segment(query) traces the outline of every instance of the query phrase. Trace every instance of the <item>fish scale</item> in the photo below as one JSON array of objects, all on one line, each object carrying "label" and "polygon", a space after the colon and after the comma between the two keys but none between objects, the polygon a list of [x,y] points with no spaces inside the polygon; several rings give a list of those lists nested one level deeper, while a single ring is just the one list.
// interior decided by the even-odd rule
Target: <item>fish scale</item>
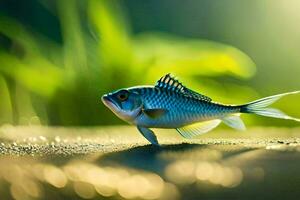
[{"label": "fish scale", "polygon": [[213,117],[220,117],[229,113],[237,112],[239,108],[232,106],[227,106],[213,102],[209,102],[202,100],[195,99],[194,97],[187,97],[179,94],[173,91],[169,91],[165,89],[159,89],[154,87],[142,88],[144,89],[136,88],[132,89],[132,92],[136,92],[140,94],[143,102],[144,107],[147,109],[165,109],[169,111],[163,116],[157,119],[153,119],[144,114],[141,115],[134,121],[138,124],[142,124],[147,127],[155,127],[159,128],[168,127],[174,127],[183,126],[192,122],[201,121],[209,119]]}]

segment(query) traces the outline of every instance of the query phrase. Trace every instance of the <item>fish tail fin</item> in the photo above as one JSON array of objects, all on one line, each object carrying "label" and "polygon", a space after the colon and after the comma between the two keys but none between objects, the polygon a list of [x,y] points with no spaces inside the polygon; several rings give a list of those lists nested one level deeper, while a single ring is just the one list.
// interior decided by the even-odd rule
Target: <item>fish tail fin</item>
[{"label": "fish tail fin", "polygon": [[259,115],[268,117],[284,119],[293,120],[299,122],[300,122],[300,119],[289,116],[281,111],[277,109],[267,107],[274,103],[281,98],[285,96],[295,94],[299,94],[300,92],[300,91],[293,91],[295,92],[290,92],[276,95],[263,98],[249,103],[241,106],[240,108],[240,112],[243,113],[253,113]]}]

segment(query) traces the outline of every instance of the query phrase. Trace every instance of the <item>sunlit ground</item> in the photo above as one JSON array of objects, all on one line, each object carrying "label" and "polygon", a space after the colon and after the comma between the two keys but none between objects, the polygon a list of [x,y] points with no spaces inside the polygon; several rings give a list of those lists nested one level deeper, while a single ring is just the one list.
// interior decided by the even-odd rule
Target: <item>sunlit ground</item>
[{"label": "sunlit ground", "polygon": [[183,140],[175,131],[169,130],[165,131],[157,130],[158,138],[163,146],[159,148],[148,145],[144,138],[132,127],[82,128],[59,128],[3,126],[0,130],[1,134],[0,151],[2,155],[0,159],[0,188],[1,199],[9,199],[13,198],[18,200],[35,199],[166,199],[174,200],[179,199],[220,199],[231,198],[235,199],[248,198],[263,199],[267,198],[278,199],[294,198],[300,195],[299,187],[300,181],[299,169],[300,165],[300,129],[254,128],[242,133],[229,130],[228,131],[220,130],[193,140]]}]

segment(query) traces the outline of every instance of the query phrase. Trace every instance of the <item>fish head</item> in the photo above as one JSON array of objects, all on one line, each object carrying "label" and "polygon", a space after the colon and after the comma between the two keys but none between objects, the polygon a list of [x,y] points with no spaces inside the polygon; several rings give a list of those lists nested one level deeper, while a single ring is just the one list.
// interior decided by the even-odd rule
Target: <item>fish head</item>
[{"label": "fish head", "polygon": [[121,89],[111,93],[110,93],[103,95],[101,99],[105,106],[106,106],[115,114],[120,118],[128,122],[132,122],[137,116],[141,111],[143,106],[142,101],[140,94],[132,90],[125,89]]}]

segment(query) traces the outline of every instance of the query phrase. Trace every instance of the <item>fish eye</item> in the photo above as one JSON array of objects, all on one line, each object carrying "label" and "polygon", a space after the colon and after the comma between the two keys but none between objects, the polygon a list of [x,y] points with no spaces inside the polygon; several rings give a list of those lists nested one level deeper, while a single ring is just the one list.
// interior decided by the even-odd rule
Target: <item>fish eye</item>
[{"label": "fish eye", "polygon": [[128,93],[123,92],[119,94],[118,93],[117,98],[121,101],[126,101],[128,98]]}]

